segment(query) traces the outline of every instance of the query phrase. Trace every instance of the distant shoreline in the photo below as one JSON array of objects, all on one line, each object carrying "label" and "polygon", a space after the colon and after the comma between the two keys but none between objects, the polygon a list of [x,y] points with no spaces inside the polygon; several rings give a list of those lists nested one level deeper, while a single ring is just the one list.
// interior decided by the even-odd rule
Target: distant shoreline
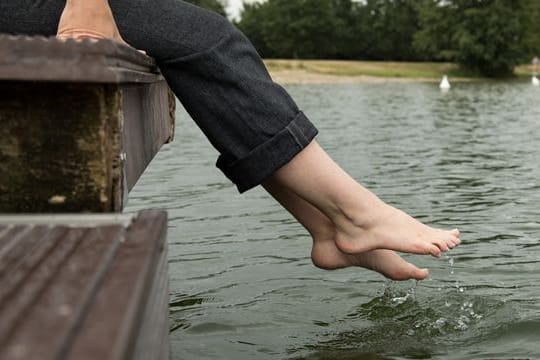
[{"label": "distant shoreline", "polygon": [[377,83],[400,82],[436,82],[438,79],[430,78],[420,78],[388,77],[361,75],[336,75],[316,73],[303,70],[270,70],[271,77],[276,82],[282,84],[331,84],[335,83],[339,84],[356,83]]},{"label": "distant shoreline", "polygon": [[[376,83],[399,82],[438,82],[443,75],[448,75],[451,81],[456,82],[487,81],[493,80],[461,70],[457,64],[449,63],[417,62],[354,61],[328,60],[300,60],[266,59],[265,63],[273,79],[277,82],[283,84],[306,84],[347,83]],[[530,76],[532,68],[528,65],[524,65],[516,68],[516,76],[521,77]]]}]

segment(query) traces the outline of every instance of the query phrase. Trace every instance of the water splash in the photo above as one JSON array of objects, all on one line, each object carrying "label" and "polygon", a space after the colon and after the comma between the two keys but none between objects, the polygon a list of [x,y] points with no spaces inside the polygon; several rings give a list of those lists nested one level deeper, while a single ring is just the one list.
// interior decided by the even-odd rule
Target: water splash
[{"label": "water splash", "polygon": [[421,354],[423,358],[428,358],[449,348],[466,343],[473,343],[484,337],[486,332],[499,328],[503,319],[508,321],[512,309],[508,308],[508,304],[494,299],[457,292],[451,287],[435,294],[429,294],[418,291],[416,284],[403,288],[403,284],[387,283],[381,294],[370,301],[359,306],[343,320],[341,324],[356,324],[353,329],[331,334],[331,338],[309,348],[325,354],[328,349],[332,353],[339,349],[344,358],[346,354],[383,353],[415,358]]},{"label": "water splash", "polygon": [[[444,254],[443,257],[446,261],[447,260],[450,267],[450,275],[455,275],[455,268],[454,266],[455,262],[454,258],[448,255],[449,254]],[[466,290],[466,288],[460,285],[459,280],[455,280],[453,287],[455,288],[458,293],[464,293]],[[441,291],[443,290],[443,287],[439,287],[438,290]]]},{"label": "water splash", "polygon": [[445,253],[444,255],[443,253],[443,258],[448,261],[448,262],[450,266],[450,274],[453,275],[454,275],[454,258],[449,255]]}]

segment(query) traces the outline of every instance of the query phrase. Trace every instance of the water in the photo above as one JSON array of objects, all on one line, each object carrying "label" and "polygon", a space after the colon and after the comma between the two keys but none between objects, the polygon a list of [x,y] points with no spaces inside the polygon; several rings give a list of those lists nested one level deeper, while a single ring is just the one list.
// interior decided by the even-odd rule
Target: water
[{"label": "water", "polygon": [[540,116],[540,91],[527,82],[456,84],[450,92],[441,93],[436,84],[409,83],[320,85],[298,85],[287,88],[321,131],[318,140],[345,169],[385,200],[433,226],[461,228],[463,245],[437,260],[426,256],[405,256],[410,261],[432,270],[429,281],[393,283],[363,268],[326,272],[310,265],[310,239],[306,232],[260,188],[240,196],[214,165],[216,154],[184,112],[180,111],[176,141],[164,149],[132,193],[129,211],[152,207],[167,208],[170,216],[171,334],[173,359],[525,359],[540,358]]}]

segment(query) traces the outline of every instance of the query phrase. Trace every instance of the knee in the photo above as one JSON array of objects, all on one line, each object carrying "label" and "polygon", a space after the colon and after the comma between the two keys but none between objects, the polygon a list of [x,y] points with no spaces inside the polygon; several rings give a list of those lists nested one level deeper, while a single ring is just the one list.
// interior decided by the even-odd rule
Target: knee
[{"label": "knee", "polygon": [[171,0],[161,0],[153,1],[139,0],[127,5],[124,1],[117,0],[110,2],[122,36],[133,46],[145,51],[162,63],[194,55],[208,50],[214,47],[223,39],[235,31],[235,27],[224,17],[216,13],[206,10],[183,1]]}]

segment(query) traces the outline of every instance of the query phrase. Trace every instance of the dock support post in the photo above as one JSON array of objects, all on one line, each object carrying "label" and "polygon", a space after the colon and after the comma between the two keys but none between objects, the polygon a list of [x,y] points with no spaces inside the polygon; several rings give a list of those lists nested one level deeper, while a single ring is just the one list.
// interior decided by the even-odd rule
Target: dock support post
[{"label": "dock support post", "polygon": [[174,98],[152,59],[134,50],[107,40],[98,43],[69,41],[63,42],[53,39],[0,36],[0,213],[75,212],[119,212],[125,206],[127,195],[161,146],[172,139],[174,130]]}]

